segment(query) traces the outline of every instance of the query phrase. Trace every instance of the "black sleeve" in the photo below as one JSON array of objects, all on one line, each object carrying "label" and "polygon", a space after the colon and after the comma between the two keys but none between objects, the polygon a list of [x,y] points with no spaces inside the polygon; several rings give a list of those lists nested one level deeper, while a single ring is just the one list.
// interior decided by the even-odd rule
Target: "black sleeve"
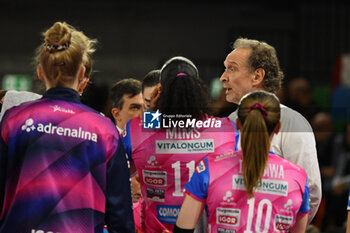
[{"label": "black sleeve", "polygon": [[106,209],[105,222],[108,228],[109,233],[135,233],[134,224],[131,193],[130,174],[127,161],[126,156],[121,139],[119,138],[118,148],[114,156],[112,157],[107,166],[107,182],[106,205]]},{"label": "black sleeve", "polygon": [[194,229],[184,229],[180,228],[176,225],[175,224],[173,231],[173,233],[193,233],[194,231]]}]

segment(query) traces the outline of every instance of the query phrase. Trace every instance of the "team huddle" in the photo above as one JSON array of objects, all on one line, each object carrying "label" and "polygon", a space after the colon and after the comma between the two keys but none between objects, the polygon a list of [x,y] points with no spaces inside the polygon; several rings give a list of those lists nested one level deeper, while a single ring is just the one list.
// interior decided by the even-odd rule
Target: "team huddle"
[{"label": "team huddle", "polygon": [[[44,33],[45,39],[37,51],[37,72],[39,79],[45,83],[46,91],[40,99],[27,102],[6,111],[1,122],[0,157],[1,166],[0,181],[1,208],[0,223],[0,233],[101,233],[107,230],[111,233],[128,232],[162,233],[171,232],[217,232],[222,233],[245,232],[304,232],[315,215],[321,199],[321,183],[314,138],[310,125],[300,114],[281,104],[274,93],[280,88],[283,76],[274,48],[266,43],[255,40],[240,38],[235,41],[234,48],[224,62],[225,70],[220,79],[225,90],[226,100],[237,104],[238,108],[228,117],[216,117],[211,115],[208,94],[195,64],[187,58],[180,56],[169,58],[158,71],[156,86],[143,106],[135,105],[135,109],[142,108],[152,113],[146,123],[145,115],[132,118],[124,123],[119,110],[123,108],[123,102],[116,99],[111,111],[116,124],[95,110],[81,103],[79,94],[85,89],[91,73],[93,46],[95,42],[68,24],[57,22]],[[138,179],[141,196],[133,202],[130,177]],[[168,120],[162,126],[161,116]]]}]

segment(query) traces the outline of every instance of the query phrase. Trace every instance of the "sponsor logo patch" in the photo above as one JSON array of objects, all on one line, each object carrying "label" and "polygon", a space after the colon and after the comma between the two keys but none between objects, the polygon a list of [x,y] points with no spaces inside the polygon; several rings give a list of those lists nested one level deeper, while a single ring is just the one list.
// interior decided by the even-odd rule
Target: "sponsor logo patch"
[{"label": "sponsor logo patch", "polygon": [[[262,180],[255,192],[270,194],[274,195],[287,196],[288,192],[288,182],[286,181],[270,179],[262,179]],[[232,188],[236,190],[246,190],[245,188],[244,179],[242,175],[233,175],[233,179]]]},{"label": "sponsor logo patch", "polygon": [[156,171],[142,170],[143,176],[143,182],[148,185],[155,186],[165,187],[167,184],[167,172],[163,171]]},{"label": "sponsor logo patch", "polygon": [[216,216],[217,224],[229,226],[233,227],[234,226],[239,226],[240,222],[240,217],[241,213],[240,209],[222,208],[218,207],[217,209],[216,207]]},{"label": "sponsor logo patch", "polygon": [[204,161],[202,160],[197,164],[196,168],[196,172],[199,173],[200,173],[206,170],[206,166]]},{"label": "sponsor logo patch", "polygon": [[214,140],[212,139],[202,139],[200,140],[157,140],[155,141],[156,151],[157,154],[175,154],[194,153],[210,153],[214,152]]},{"label": "sponsor logo patch", "polygon": [[147,197],[149,199],[154,200],[152,201],[164,202],[165,198],[165,190],[161,189],[157,189],[148,187],[146,187]]},{"label": "sponsor logo patch", "polygon": [[274,227],[275,231],[287,231],[291,228],[293,221],[293,217],[291,216],[287,216],[276,214],[274,218]]},{"label": "sponsor logo patch", "polygon": [[236,230],[227,229],[223,228],[219,228],[217,229],[218,231],[216,232],[221,233],[236,233]]},{"label": "sponsor logo patch", "polygon": [[181,206],[165,205],[157,205],[157,219],[161,222],[163,223],[174,224],[176,223],[177,217],[179,213]]}]

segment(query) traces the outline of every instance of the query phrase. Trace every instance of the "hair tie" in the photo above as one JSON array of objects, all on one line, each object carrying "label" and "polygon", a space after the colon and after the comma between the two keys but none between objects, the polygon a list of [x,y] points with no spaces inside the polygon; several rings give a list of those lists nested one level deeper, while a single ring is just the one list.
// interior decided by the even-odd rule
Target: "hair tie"
[{"label": "hair tie", "polygon": [[263,104],[257,103],[253,104],[253,105],[249,107],[248,112],[248,113],[255,109],[259,109],[261,112],[264,119],[268,118],[267,117],[267,113],[265,108]]},{"label": "hair tie", "polygon": [[176,76],[176,77],[187,76],[187,74],[185,73],[178,73]]},{"label": "hair tie", "polygon": [[46,50],[51,53],[53,53],[57,51],[61,51],[65,50],[69,48],[69,44],[67,43],[59,45],[61,44],[48,44],[46,43],[43,45]]}]

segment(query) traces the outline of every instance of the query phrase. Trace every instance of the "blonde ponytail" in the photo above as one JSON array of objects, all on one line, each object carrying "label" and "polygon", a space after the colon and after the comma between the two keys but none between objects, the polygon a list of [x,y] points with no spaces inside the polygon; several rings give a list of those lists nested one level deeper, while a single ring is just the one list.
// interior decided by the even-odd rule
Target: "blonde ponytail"
[{"label": "blonde ponytail", "polygon": [[280,116],[280,108],[278,99],[274,94],[263,91],[255,91],[243,97],[238,108],[238,116],[242,125],[241,134],[241,145],[243,153],[243,175],[247,193],[249,197],[254,196],[254,189],[259,186],[266,166],[268,161],[268,155],[270,148],[270,144],[269,140],[271,134],[279,122]]},{"label": "blonde ponytail", "polygon": [[269,136],[266,128],[265,121],[262,114],[259,110],[255,109],[250,112],[247,116],[241,131],[243,156],[243,168],[244,180],[247,192],[250,197],[254,196],[253,195],[253,191],[254,187],[258,186],[259,181],[260,181],[267,163],[267,155],[269,151]]}]

